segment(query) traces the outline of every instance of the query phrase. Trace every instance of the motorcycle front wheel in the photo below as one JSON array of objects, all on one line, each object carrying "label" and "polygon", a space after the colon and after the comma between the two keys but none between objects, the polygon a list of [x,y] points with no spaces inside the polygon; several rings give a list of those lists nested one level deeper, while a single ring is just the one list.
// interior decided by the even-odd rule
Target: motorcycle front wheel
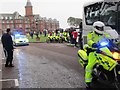
[{"label": "motorcycle front wheel", "polygon": [[114,85],[117,90],[120,90],[120,83],[117,81],[116,82],[115,80]]}]

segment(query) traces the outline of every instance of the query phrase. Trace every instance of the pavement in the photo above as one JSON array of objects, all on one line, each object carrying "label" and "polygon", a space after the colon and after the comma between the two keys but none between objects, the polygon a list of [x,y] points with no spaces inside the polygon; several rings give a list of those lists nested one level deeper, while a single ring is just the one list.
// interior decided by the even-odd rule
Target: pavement
[{"label": "pavement", "polygon": [[18,65],[17,60],[12,61],[15,63],[15,67],[14,68],[12,67],[7,67],[6,69],[5,64],[5,60],[6,62],[5,57],[3,51],[2,45],[0,43],[0,89],[9,88],[18,88],[19,85],[18,80],[19,76],[18,78],[18,67],[17,63]]},{"label": "pavement", "polygon": [[[0,45],[0,80],[2,80],[2,50],[1,52],[2,48],[1,43]],[[0,90],[2,89],[2,82],[0,82]]]}]

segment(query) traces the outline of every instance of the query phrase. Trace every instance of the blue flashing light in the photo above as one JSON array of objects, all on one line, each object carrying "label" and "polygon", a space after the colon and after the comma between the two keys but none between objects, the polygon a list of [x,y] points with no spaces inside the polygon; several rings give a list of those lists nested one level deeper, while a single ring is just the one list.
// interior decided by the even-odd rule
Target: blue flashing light
[{"label": "blue flashing light", "polygon": [[20,34],[15,34],[15,36],[20,36]]},{"label": "blue flashing light", "polygon": [[100,45],[103,46],[107,46],[108,44],[108,42],[101,42]]}]

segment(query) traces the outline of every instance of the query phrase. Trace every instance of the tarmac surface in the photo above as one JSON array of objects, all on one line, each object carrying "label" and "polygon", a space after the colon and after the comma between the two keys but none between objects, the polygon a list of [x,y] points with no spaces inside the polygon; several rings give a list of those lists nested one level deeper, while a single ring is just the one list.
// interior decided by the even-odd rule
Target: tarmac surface
[{"label": "tarmac surface", "polygon": [[[10,68],[10,67],[7,68],[3,65],[5,65],[5,59],[4,54],[2,51],[2,47],[0,47],[1,52],[0,54],[3,59],[0,61],[2,61],[0,65],[1,67],[2,77],[0,81],[1,83],[2,81],[2,88],[44,88],[60,88],[73,89],[71,88],[82,90],[87,90],[85,89],[84,78],[84,69],[79,65],[78,60],[79,59],[77,55],[78,48],[70,47],[69,47],[64,43],[65,44],[53,43],[30,43],[30,45],[28,46],[18,46],[14,51],[14,58],[13,62],[15,66],[15,67]],[[99,88],[104,88],[104,85],[102,85],[98,84]],[[94,85],[95,87],[97,86],[95,85]]]}]

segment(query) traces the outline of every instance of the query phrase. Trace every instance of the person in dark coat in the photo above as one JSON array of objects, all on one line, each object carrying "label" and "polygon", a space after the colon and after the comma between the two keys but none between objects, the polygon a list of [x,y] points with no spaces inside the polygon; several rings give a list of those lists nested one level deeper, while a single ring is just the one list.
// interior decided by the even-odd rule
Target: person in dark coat
[{"label": "person in dark coat", "polygon": [[14,67],[13,63],[12,65],[13,57],[13,52],[14,48],[13,47],[13,43],[11,35],[11,30],[9,28],[5,31],[8,33],[4,33],[1,38],[1,40],[3,47],[6,52],[7,56],[6,54],[6,62],[5,67]]}]

